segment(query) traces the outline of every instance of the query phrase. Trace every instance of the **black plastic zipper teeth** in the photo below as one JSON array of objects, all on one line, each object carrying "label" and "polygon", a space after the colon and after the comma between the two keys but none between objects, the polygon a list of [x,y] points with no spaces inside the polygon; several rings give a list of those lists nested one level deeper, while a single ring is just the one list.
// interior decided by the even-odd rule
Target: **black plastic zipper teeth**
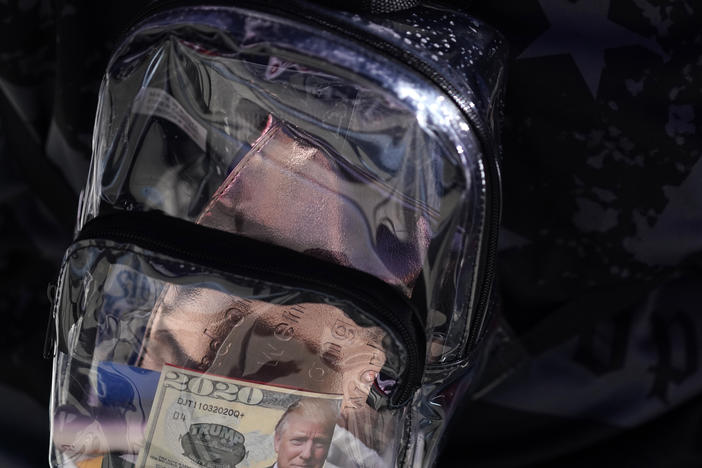
[{"label": "black plastic zipper teeth", "polygon": [[242,275],[256,279],[292,287],[318,290],[352,302],[371,313],[398,335],[408,354],[409,362],[406,371],[406,379],[392,399],[391,406],[402,406],[407,403],[420,384],[424,358],[419,342],[423,345],[424,319],[412,304],[391,286],[365,273],[321,260],[281,247],[265,243],[227,232],[199,225],[153,211],[149,212],[129,212],[106,215],[93,219],[84,226],[76,240],[101,239],[136,245],[146,249],[228,273]]},{"label": "black plastic zipper teeth", "polygon": [[[224,6],[235,7],[284,16],[294,20],[302,20],[317,26],[324,26],[341,35],[385,53],[389,57],[409,66],[431,81],[448,96],[459,108],[475,130],[485,152],[486,166],[485,178],[490,191],[486,196],[486,223],[484,251],[480,255],[482,266],[479,266],[477,277],[482,279],[478,291],[478,300],[474,307],[475,313],[471,320],[469,333],[466,343],[468,350],[472,347],[489,304],[491,289],[496,273],[495,261],[501,212],[500,198],[501,194],[500,179],[497,157],[497,150],[481,117],[459,91],[438,71],[432,65],[408,51],[379,38],[370,36],[364,31],[353,31],[354,26],[349,23],[337,23],[328,19],[319,18],[301,9],[291,9],[282,4],[267,2],[234,1],[214,0],[207,3],[213,6]],[[157,0],[141,12],[132,23],[132,26],[152,15],[173,8],[202,5],[203,1],[191,0]]]}]

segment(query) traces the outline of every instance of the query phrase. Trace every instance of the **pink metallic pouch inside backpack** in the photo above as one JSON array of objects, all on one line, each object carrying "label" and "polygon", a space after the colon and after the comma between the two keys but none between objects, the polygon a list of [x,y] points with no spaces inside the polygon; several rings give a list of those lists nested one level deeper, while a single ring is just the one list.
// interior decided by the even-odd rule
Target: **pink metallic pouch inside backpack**
[{"label": "pink metallic pouch inside backpack", "polygon": [[[417,202],[403,197],[365,171],[344,164],[342,160],[293,128],[270,117],[263,133],[218,189],[196,222],[208,226],[286,247],[365,272],[399,288],[408,296],[420,272],[431,236],[429,222]],[[365,228],[367,219],[383,209],[392,211],[409,231],[403,232],[402,239],[385,240],[382,235],[373,236]]]}]

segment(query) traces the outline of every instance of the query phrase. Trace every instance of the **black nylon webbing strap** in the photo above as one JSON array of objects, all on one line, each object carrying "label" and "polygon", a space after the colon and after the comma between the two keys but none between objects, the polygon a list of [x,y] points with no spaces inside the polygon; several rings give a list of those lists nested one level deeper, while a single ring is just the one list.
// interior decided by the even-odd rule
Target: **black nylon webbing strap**
[{"label": "black nylon webbing strap", "polygon": [[643,301],[648,293],[655,288],[656,284],[649,282],[632,282],[596,290],[571,301],[566,305],[557,310],[535,326],[519,337],[523,345],[531,355],[537,355],[570,339],[582,331]]},{"label": "black nylon webbing strap", "polygon": [[[581,332],[644,301],[648,293],[665,281],[665,277],[652,281],[631,282],[592,291],[572,300],[552,313],[532,328],[521,334],[497,339],[491,346],[492,350],[487,361],[487,368],[479,377],[473,398],[479,398],[504,381],[514,370],[527,362],[532,358],[560,345],[576,336]],[[505,323],[503,332],[510,332],[508,324]]]},{"label": "black nylon webbing strap", "polygon": [[360,2],[364,10],[374,14],[390,13],[393,12],[409,9],[419,5],[420,1],[418,0],[365,0]]},{"label": "black nylon webbing strap", "polygon": [[316,1],[316,2],[333,9],[339,9],[356,12],[360,12],[374,14],[385,14],[409,9],[418,6],[421,0],[363,0],[356,2],[352,2],[336,0],[329,0],[327,1]]}]

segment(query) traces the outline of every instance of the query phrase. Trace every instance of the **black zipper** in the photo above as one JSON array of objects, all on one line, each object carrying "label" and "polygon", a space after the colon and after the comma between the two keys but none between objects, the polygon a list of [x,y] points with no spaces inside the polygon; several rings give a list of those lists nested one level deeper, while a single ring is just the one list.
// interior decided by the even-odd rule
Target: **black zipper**
[{"label": "black zipper", "polygon": [[425,313],[421,314],[414,305],[392,286],[366,273],[318,259],[292,250],[168,216],[156,211],[144,212],[124,212],[97,217],[86,224],[78,235],[76,242],[93,239],[126,243],[185,261],[227,273],[296,288],[321,292],[351,302],[387,328],[401,343],[407,353],[406,369],[398,387],[390,397],[388,404],[392,408],[405,405],[420,386],[425,357],[424,346]]},{"label": "black zipper", "polygon": [[496,271],[495,263],[501,212],[501,181],[498,158],[498,150],[484,121],[477,111],[465,97],[434,65],[409,51],[358,29],[351,23],[318,16],[322,12],[308,10],[296,3],[287,6],[284,2],[262,1],[258,2],[215,0],[208,1],[186,0],[155,0],[133,19],[132,26],[157,13],[181,7],[210,5],[240,8],[276,15],[316,26],[322,26],[346,38],[374,49],[386,56],[408,66],[432,82],[454,102],[474,128],[484,152],[486,191],[485,196],[485,215],[486,219],[477,273],[478,283],[476,290],[477,301],[473,305],[473,313],[471,318],[465,343],[466,350],[470,350],[477,341],[482,323],[490,303],[492,286],[494,282]]}]

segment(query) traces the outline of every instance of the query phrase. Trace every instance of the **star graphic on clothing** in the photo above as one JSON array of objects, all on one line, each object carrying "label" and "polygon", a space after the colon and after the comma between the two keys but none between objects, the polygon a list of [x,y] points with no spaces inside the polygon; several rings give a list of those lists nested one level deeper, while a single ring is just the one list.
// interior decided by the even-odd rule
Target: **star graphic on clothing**
[{"label": "star graphic on clothing", "polygon": [[633,45],[643,46],[665,58],[665,54],[655,40],[645,38],[609,20],[608,16],[610,0],[580,0],[575,2],[567,0],[539,0],[540,5],[550,24],[550,28],[527,47],[517,59],[541,57],[553,55],[568,54],[573,58],[593,97],[597,96],[600,79],[604,66],[604,50]]}]

